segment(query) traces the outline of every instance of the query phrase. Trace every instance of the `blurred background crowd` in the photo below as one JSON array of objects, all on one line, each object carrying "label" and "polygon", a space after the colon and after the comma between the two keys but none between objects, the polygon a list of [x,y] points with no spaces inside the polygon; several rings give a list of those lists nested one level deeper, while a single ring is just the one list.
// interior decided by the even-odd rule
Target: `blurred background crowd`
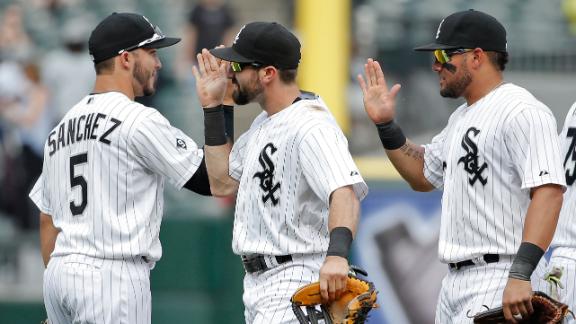
[{"label": "blurred background crowd", "polygon": [[[413,52],[411,47],[431,41],[441,18],[455,11],[473,8],[487,12],[501,21],[507,27],[510,61],[505,72],[505,80],[524,86],[552,109],[560,127],[571,103],[575,101],[576,43],[576,0],[433,0],[153,0],[0,0],[0,323],[28,323],[25,319],[42,313],[41,286],[43,268],[38,247],[38,212],[28,198],[28,193],[41,171],[44,142],[49,131],[76,102],[91,91],[95,77],[93,65],[87,52],[87,39],[90,32],[101,19],[114,11],[142,12],[168,35],[184,38],[180,45],[159,52],[163,65],[159,79],[159,88],[155,96],[140,99],[144,104],[157,108],[176,126],[182,129],[202,146],[203,140],[202,112],[196,99],[191,68],[200,49],[231,43],[240,27],[249,21],[278,21],[302,36],[303,51],[314,51],[314,55],[304,56],[307,71],[302,71],[303,77],[314,73],[318,81],[306,82],[307,90],[320,92],[335,112],[348,137],[351,151],[372,188],[384,188],[382,192],[373,189],[371,197],[404,191],[405,187],[387,164],[375,130],[364,114],[361,94],[354,77],[361,72],[365,59],[372,56],[382,62],[390,86],[397,82],[402,84],[398,105],[398,120],[409,137],[420,143],[427,141],[445,125],[450,114],[460,102],[441,98],[438,94],[437,78],[431,70],[432,56]],[[164,258],[152,274],[153,292],[153,316],[160,322],[176,323],[182,318],[205,318],[194,322],[215,323],[242,322],[241,289],[242,270],[239,261],[230,253],[232,201],[198,197],[189,193],[170,190],[166,193],[166,212],[161,237],[165,250]],[[328,44],[339,44],[342,50],[329,51],[327,46],[314,47],[304,36],[310,31],[322,27],[336,32],[322,41]],[[253,117],[261,111],[256,106],[236,110],[237,135],[247,129]],[[396,315],[379,317],[379,322],[422,323],[405,309],[389,311]],[[340,86],[325,89],[324,83],[331,85],[331,70],[345,70]],[[228,291],[223,306],[216,308],[216,298],[205,291]],[[344,18],[330,20],[332,7],[343,8]],[[433,257],[435,247],[433,243],[419,244]],[[323,61],[342,63],[324,69]],[[382,271],[394,272],[384,263]],[[232,320],[222,320],[222,316],[229,316]]]}]

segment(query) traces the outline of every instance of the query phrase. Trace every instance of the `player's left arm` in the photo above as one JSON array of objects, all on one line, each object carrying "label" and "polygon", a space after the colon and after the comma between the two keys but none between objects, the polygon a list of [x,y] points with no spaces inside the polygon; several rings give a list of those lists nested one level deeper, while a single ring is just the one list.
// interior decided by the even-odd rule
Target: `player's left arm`
[{"label": "player's left arm", "polygon": [[298,153],[304,176],[307,182],[315,193],[329,208],[328,222],[329,240],[327,251],[327,256],[320,270],[319,282],[321,295],[324,302],[339,298],[346,287],[346,281],[349,269],[348,258],[352,242],[356,232],[360,209],[360,201],[368,194],[368,188],[360,174],[348,149],[348,141],[337,125],[310,118],[308,123],[304,124],[300,132],[302,136]]},{"label": "player's left arm", "polygon": [[523,234],[523,242],[529,242],[536,245],[545,251],[551,242],[558,222],[560,209],[562,205],[564,188],[556,184],[546,184],[541,186],[531,189],[531,201],[526,215]]},{"label": "player's left arm", "polygon": [[41,212],[39,218],[40,216],[40,245],[43,261],[46,268],[50,259],[50,256],[54,249],[57,236],[60,231],[54,225],[52,220],[52,216],[45,213]]},{"label": "player's left arm", "polygon": [[320,271],[320,289],[322,297],[325,301],[335,300],[345,291],[349,267],[347,256],[352,241],[355,236],[359,217],[360,207],[360,203],[358,198],[351,185],[335,189],[330,196],[329,209],[329,217],[328,226],[330,234],[330,246],[328,250],[328,254]]},{"label": "player's left arm", "polygon": [[531,300],[532,294],[531,277],[539,262],[552,240],[558,220],[563,198],[563,193],[565,184],[557,133],[556,121],[551,113],[543,109],[525,109],[511,120],[505,138],[511,154],[512,161],[516,166],[522,180],[522,188],[529,191],[531,200],[525,217],[522,241],[509,271],[509,278],[503,294],[503,311],[506,319],[512,323],[518,322],[512,314],[519,314],[526,319],[533,311]]}]

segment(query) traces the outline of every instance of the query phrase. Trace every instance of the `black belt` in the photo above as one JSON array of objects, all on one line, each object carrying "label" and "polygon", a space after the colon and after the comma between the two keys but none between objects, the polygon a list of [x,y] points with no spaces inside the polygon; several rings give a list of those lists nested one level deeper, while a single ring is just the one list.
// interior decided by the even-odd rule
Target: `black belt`
[{"label": "black belt", "polygon": [[[469,259],[471,260],[466,260],[454,263],[450,263],[448,264],[450,269],[454,270],[458,270],[462,268],[463,267],[476,265],[476,263],[472,261],[474,260]],[[501,257],[497,254],[486,254],[482,256],[483,260],[487,263],[492,263],[499,262],[500,258]]]},{"label": "black belt", "polygon": [[291,255],[269,256],[269,258],[274,258],[278,264],[267,264],[266,260],[266,256],[259,254],[252,254],[250,255],[243,255],[241,256],[244,268],[248,273],[261,272],[265,271],[276,266],[293,260]]}]

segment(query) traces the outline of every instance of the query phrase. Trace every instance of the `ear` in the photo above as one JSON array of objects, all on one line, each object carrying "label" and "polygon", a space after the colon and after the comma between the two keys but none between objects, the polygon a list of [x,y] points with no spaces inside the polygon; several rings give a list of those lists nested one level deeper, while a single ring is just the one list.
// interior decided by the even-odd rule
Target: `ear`
[{"label": "ear", "polygon": [[122,67],[122,69],[126,69],[129,70],[134,63],[135,59],[131,52],[127,52],[125,51],[117,56],[117,60],[118,66]]},{"label": "ear", "polygon": [[484,64],[488,59],[487,55],[483,50],[479,48],[475,48],[471,53],[470,58],[471,56],[471,63],[473,68],[476,69],[480,68],[480,66]]},{"label": "ear", "polygon": [[258,71],[260,80],[265,83],[269,83],[273,81],[276,76],[278,75],[278,71],[275,67],[271,66],[266,66],[268,67],[263,68]]}]

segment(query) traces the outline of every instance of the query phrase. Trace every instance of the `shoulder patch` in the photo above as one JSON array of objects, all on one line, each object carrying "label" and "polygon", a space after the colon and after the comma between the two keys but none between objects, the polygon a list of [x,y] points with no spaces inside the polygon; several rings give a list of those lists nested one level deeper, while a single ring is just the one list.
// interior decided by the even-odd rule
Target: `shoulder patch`
[{"label": "shoulder patch", "polygon": [[178,138],[176,140],[176,147],[179,148],[186,150],[187,148],[186,142],[182,139]]}]

